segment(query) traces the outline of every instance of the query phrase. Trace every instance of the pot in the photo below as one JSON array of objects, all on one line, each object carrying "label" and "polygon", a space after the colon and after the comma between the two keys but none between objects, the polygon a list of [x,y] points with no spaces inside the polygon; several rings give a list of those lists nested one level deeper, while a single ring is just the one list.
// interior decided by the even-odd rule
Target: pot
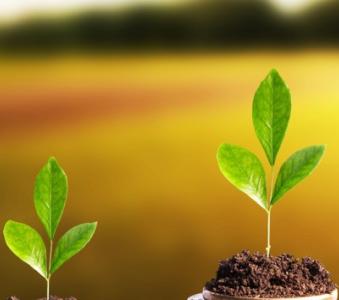
[{"label": "pot", "polygon": [[[202,293],[194,295],[188,298],[188,300],[250,300],[259,299],[255,297],[235,297],[224,295],[217,294],[204,289]],[[288,300],[286,299],[293,300],[337,300],[338,294],[337,288],[331,292],[332,293],[313,296],[298,297],[288,298],[259,298],[261,300]]]}]

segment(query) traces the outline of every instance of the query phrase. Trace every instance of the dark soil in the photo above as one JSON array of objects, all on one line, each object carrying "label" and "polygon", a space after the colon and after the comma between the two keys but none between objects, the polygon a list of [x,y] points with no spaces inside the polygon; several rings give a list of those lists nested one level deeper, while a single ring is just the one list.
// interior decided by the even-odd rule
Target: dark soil
[{"label": "dark soil", "polygon": [[307,257],[299,259],[287,254],[283,254],[279,256],[268,256],[258,253],[251,253],[248,251],[243,251],[226,260],[220,262],[216,277],[208,282],[205,287],[208,290],[219,294],[232,296],[263,297],[273,298],[274,297],[297,297],[323,294],[332,292],[337,287],[331,279],[328,271],[317,261],[311,258]]},{"label": "dark soil", "polygon": [[[50,296],[50,300],[77,300],[76,298],[72,297],[61,298],[56,296]],[[14,296],[12,296],[7,299],[8,300],[20,300],[20,299]],[[46,300],[46,296],[45,298],[41,298],[37,300]]]}]

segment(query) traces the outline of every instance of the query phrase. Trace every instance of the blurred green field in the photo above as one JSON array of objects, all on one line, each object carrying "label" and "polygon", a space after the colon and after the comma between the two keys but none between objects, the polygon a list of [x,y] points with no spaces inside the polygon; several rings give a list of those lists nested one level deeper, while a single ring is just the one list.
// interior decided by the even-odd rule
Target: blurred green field
[{"label": "blurred green field", "polygon": [[[334,279],[339,280],[338,238],[339,222],[338,214],[339,144],[337,129],[339,125],[339,52],[318,50],[293,52],[250,52],[207,55],[162,55],[87,57],[65,57],[38,59],[1,59],[0,87],[0,171],[1,223],[10,218],[29,223],[43,231],[34,212],[32,198],[34,176],[50,155],[55,155],[69,175],[70,195],[58,236],[70,226],[84,221],[99,220],[98,234],[85,251],[64,266],[56,275],[52,283],[52,293],[77,296],[80,300],[109,299],[149,299],[178,300],[198,291],[213,274],[219,260],[243,249],[265,251],[265,214],[255,203],[233,188],[219,173],[215,159],[216,148],[225,141],[247,147],[264,159],[264,154],[255,136],[251,121],[251,104],[255,88],[273,66],[278,69],[290,87],[293,99],[291,122],[278,159],[279,164],[299,147],[320,143],[327,144],[327,153],[319,168],[309,179],[289,193],[274,209],[272,215],[272,253],[289,252],[299,256],[309,255],[322,261],[332,272]],[[26,300],[44,294],[44,280],[20,262],[0,242],[0,254],[2,266],[0,298],[14,293]]]}]

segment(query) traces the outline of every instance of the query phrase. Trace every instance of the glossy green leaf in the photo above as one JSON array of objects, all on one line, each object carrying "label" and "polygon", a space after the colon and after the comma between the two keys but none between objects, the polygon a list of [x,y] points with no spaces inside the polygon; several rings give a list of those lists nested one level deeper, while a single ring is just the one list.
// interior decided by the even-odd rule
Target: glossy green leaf
[{"label": "glossy green leaf", "polygon": [[41,170],[36,178],[34,194],[35,209],[41,221],[45,228],[50,239],[53,240],[54,236],[63,213],[66,202],[68,187],[66,174],[58,164],[55,158],[50,158],[45,166]]},{"label": "glossy green leaf", "polygon": [[298,183],[312,173],[312,172],[318,164],[320,160],[324,153],[325,147],[322,145],[315,146],[311,146],[298,151],[293,154],[285,161],[281,167],[277,177],[274,189],[273,196],[271,201],[272,205],[276,203],[286,192],[292,188]]},{"label": "glossy green leaf", "polygon": [[29,265],[41,275],[45,278],[47,278],[46,248],[44,243],[39,233],[29,226],[28,225],[16,222],[10,220],[6,222],[3,233],[4,233],[5,242],[9,248],[16,256]]},{"label": "glossy green leaf", "polygon": [[97,224],[96,222],[92,223],[87,223],[79,225],[74,227],[64,234],[60,240],[59,240],[53,257],[51,269],[51,273],[53,273],[68,260],[83,249],[91,239],[95,232]]},{"label": "glossy green leaf", "polygon": [[265,173],[261,163],[255,155],[249,151],[241,147],[227,144],[223,144],[218,150],[217,157],[219,167],[222,173],[229,181],[233,185],[245,193],[264,209],[267,209],[267,201],[266,186]]},{"label": "glossy green leaf", "polygon": [[253,102],[252,113],[253,122],[256,134],[263,147],[270,164],[274,165],[276,157],[282,142],[289,122],[291,107],[291,98],[289,90],[277,71],[276,70],[272,70],[263,81],[262,81],[255,94]]}]

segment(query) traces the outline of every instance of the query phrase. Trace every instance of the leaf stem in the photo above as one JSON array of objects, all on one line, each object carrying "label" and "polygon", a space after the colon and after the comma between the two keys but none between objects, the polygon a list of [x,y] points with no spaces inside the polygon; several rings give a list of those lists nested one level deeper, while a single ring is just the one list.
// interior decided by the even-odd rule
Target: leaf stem
[{"label": "leaf stem", "polygon": [[268,258],[270,255],[271,246],[270,241],[270,235],[271,219],[271,207],[270,207],[267,213],[267,241],[266,254]]},{"label": "leaf stem", "polygon": [[49,298],[50,292],[50,279],[48,276],[47,281],[47,295],[46,299],[49,300],[50,296]]},{"label": "leaf stem", "polygon": [[267,242],[266,253],[268,258],[270,256],[271,244],[271,240],[270,242],[271,236],[271,211],[272,207],[271,204],[271,200],[273,196],[274,180],[274,165],[272,165],[271,168],[270,192],[268,200],[267,220]]},{"label": "leaf stem", "polygon": [[50,300],[50,286],[51,270],[52,259],[53,251],[53,240],[50,240],[49,250],[49,254],[48,269],[47,287],[47,296],[46,300]]}]

